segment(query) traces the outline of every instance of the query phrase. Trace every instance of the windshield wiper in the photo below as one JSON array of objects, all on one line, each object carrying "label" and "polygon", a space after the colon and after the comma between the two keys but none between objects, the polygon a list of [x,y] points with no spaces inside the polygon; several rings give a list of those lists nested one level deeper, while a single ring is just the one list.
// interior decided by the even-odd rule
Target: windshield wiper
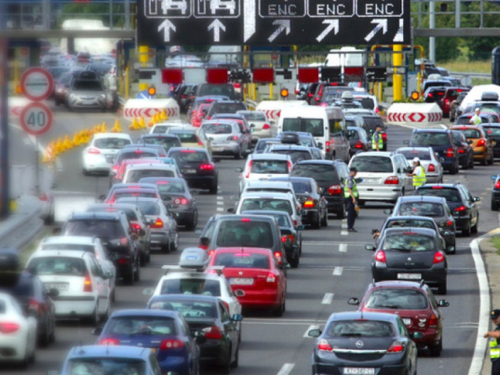
[{"label": "windshield wiper", "polygon": [[362,336],[362,334],[360,333],[342,333],[341,336],[349,336],[347,337],[351,336],[354,337],[358,336]]},{"label": "windshield wiper", "polygon": [[397,309],[401,307],[398,305],[380,305],[376,307],[378,307],[386,308]]},{"label": "windshield wiper", "polygon": [[402,251],[411,251],[411,249],[401,248],[388,248],[390,249],[385,249],[383,250],[387,250]]}]

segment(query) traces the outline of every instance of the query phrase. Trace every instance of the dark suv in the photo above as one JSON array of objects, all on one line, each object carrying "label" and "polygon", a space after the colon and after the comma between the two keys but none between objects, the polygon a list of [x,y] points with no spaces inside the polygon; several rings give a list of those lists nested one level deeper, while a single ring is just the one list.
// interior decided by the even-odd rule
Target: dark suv
[{"label": "dark suv", "polygon": [[455,220],[456,229],[461,231],[463,235],[468,236],[472,233],[478,233],[479,215],[479,209],[476,203],[481,199],[478,197],[473,197],[465,186],[459,183],[453,184],[426,184],[420,187],[415,191],[414,195],[437,196],[445,198],[448,206]]},{"label": "dark suv", "polygon": [[220,95],[227,96],[231,100],[237,100],[237,95],[232,84],[226,83],[228,84],[215,84],[206,83],[200,84],[196,87],[195,97],[207,96]]},{"label": "dark suv", "polygon": [[239,111],[248,109],[245,103],[241,101],[214,101],[208,109],[205,119],[209,120],[216,114],[235,114]]},{"label": "dark suv", "polygon": [[459,167],[459,158],[457,148],[454,141],[452,133],[450,130],[440,129],[414,129],[409,143],[409,147],[430,147],[442,158],[441,163],[444,169],[448,171],[452,174],[458,173]]},{"label": "dark suv", "polygon": [[298,162],[294,165],[290,174],[291,177],[309,177],[314,179],[319,187],[327,201],[328,213],[335,214],[341,219],[345,217],[344,187],[346,179],[349,177],[349,171],[347,165],[341,160],[309,160]]},{"label": "dark suv", "polygon": [[99,238],[108,251],[109,257],[113,262],[116,268],[117,273],[117,277],[123,277],[127,284],[132,285],[134,281],[139,281],[140,277],[140,255],[132,236],[133,231],[124,212],[103,213],[103,212],[74,213],[64,224],[61,231],[61,235],[84,236],[95,236]]}]

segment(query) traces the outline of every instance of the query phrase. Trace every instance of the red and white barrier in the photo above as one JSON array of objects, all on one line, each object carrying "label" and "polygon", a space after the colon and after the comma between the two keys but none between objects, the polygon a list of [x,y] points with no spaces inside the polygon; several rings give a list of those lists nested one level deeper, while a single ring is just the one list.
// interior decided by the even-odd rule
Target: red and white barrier
[{"label": "red and white barrier", "polygon": [[306,106],[309,104],[305,101],[301,100],[278,100],[274,101],[268,100],[270,101],[264,101],[260,102],[256,108],[256,111],[260,111],[264,113],[269,121],[274,121],[277,123],[281,113],[281,111],[284,107],[295,106]]},{"label": "red and white barrier", "polygon": [[9,116],[12,117],[19,117],[23,108],[28,104],[31,102],[27,98],[21,97],[11,97],[13,98],[9,98],[8,106],[9,110]]},{"label": "red and white barrier", "polygon": [[150,119],[158,112],[165,110],[169,120],[180,118],[180,112],[178,104],[174,99],[170,98],[168,99],[129,99],[125,104],[123,111],[123,118],[131,120],[134,118],[144,117],[146,119]]},{"label": "red and white barrier", "polygon": [[390,106],[387,113],[387,122],[390,124],[408,125],[418,127],[423,127],[437,125],[442,122],[442,111],[438,105],[434,103],[395,103]]}]

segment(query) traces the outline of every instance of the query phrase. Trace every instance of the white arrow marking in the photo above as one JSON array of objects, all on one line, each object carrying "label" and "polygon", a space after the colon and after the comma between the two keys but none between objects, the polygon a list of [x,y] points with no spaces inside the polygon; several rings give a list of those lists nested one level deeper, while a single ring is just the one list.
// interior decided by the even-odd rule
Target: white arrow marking
[{"label": "white arrow marking", "polygon": [[279,25],[279,26],[268,39],[269,42],[273,42],[278,36],[280,33],[286,30],[286,35],[287,35],[291,32],[290,20],[275,20],[272,25]]},{"label": "white arrow marking", "polygon": [[364,38],[367,42],[371,40],[379,30],[383,29],[383,34],[387,34],[387,30],[388,20],[386,19],[374,19],[370,22],[373,24],[377,24],[377,26]]},{"label": "white arrow marking", "polygon": [[404,36],[404,19],[399,19],[399,28],[393,40],[395,42],[403,42]]},{"label": "white arrow marking", "polygon": [[209,30],[214,29],[214,42],[220,42],[220,30],[221,30],[225,32],[226,31],[226,27],[222,24],[222,22],[217,19],[216,18],[208,27],[208,31],[211,31]]},{"label": "white arrow marking", "polygon": [[159,33],[163,28],[164,32],[164,41],[166,42],[170,42],[170,30],[176,31],[176,27],[175,26],[170,20],[166,19],[159,25],[158,30]]},{"label": "white arrow marking", "polygon": [[329,24],[329,26],[315,39],[319,42],[321,42],[334,28],[334,34],[338,34],[339,30],[339,20],[325,20],[321,23],[325,24]]},{"label": "white arrow marking", "polygon": [[256,0],[244,0],[244,42],[251,38],[256,31]]}]

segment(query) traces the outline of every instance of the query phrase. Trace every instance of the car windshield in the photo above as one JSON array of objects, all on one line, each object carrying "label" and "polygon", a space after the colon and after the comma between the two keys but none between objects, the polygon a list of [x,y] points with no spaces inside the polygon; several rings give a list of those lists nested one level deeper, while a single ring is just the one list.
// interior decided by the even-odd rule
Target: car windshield
[{"label": "car windshield", "polygon": [[418,216],[422,216],[435,217],[444,216],[444,210],[442,205],[438,203],[434,203],[430,202],[421,201],[419,202],[405,202],[400,205],[398,214],[402,216],[411,215]]},{"label": "car windshield", "polygon": [[225,220],[221,222],[218,230],[216,243],[217,247],[248,247],[273,248],[274,242],[274,238],[270,222],[244,218],[236,220]]},{"label": "car windshield", "polygon": [[435,245],[433,240],[431,237],[410,232],[406,232],[402,233],[400,232],[396,235],[391,234],[391,235],[385,237],[384,242],[382,248],[384,250],[396,250],[419,251],[426,251],[435,250]]},{"label": "car windshield", "polygon": [[251,112],[245,112],[241,113],[245,118],[248,121],[259,121],[263,122],[267,121],[265,114],[262,112],[257,111],[253,111]]},{"label": "car windshield", "polygon": [[121,149],[128,145],[132,143],[129,139],[117,138],[99,138],[101,139],[97,139],[94,141],[94,145],[96,148],[103,149]]},{"label": "car windshield", "polygon": [[323,119],[319,118],[312,119],[302,118],[284,118],[282,131],[286,131],[305,132],[311,133],[315,137],[319,137],[323,136],[324,132],[324,123]]},{"label": "car windshield", "polygon": [[488,136],[494,136],[496,137],[500,136],[500,127],[493,127],[483,126]]},{"label": "car windshield", "polygon": [[6,304],[4,300],[0,300],[0,314],[5,314],[6,312]]},{"label": "car windshield", "polygon": [[167,137],[169,138],[163,137],[144,137],[140,142],[147,145],[149,144],[158,145],[162,146],[166,151],[173,147],[180,147],[181,143],[179,139],[177,138]]},{"label": "car windshield", "polygon": [[136,214],[134,210],[130,208],[125,208],[105,207],[91,207],[87,210],[90,212],[124,212],[126,215],[128,220],[131,221],[137,221],[138,219]]},{"label": "car windshield", "polygon": [[288,164],[288,160],[251,160],[251,173],[262,174],[289,174]]},{"label": "car windshield", "polygon": [[229,124],[213,123],[209,123],[211,124],[203,124],[202,126],[202,130],[207,134],[231,134],[233,131],[233,127]]},{"label": "car windshield", "polygon": [[155,202],[148,201],[134,200],[126,199],[122,199],[116,202],[119,203],[130,203],[136,205],[139,209],[143,215],[159,215],[160,213],[160,209],[157,203]]},{"label": "car windshield", "polygon": [[411,227],[415,227],[424,228],[435,229],[435,225],[432,221],[428,220],[414,219],[406,219],[402,220],[398,219],[393,219],[395,220],[389,220],[385,228]]},{"label": "car windshield", "polygon": [[401,150],[396,152],[404,156],[407,160],[411,160],[417,157],[421,160],[427,161],[431,161],[431,156],[429,151],[427,150],[423,151],[417,150]]},{"label": "car windshield", "polygon": [[375,309],[386,309],[393,310],[391,309],[412,310],[423,310],[428,308],[428,300],[422,292],[412,289],[405,289],[401,288],[391,289],[385,288],[383,289],[376,289],[371,292],[367,299],[365,306],[366,308]]},{"label": "car windshield", "polygon": [[269,255],[252,253],[241,251],[243,252],[231,253],[220,253],[215,255],[214,266],[223,266],[227,268],[251,268],[266,269],[270,269],[270,264]]},{"label": "car windshield", "polygon": [[195,163],[204,162],[208,162],[208,157],[206,153],[204,152],[199,152],[192,150],[181,150],[179,151],[172,152],[168,155],[173,158],[174,158],[179,165],[182,165],[186,163],[197,162]]},{"label": "car windshield", "polygon": [[450,144],[450,139],[448,133],[423,132],[418,132],[412,135],[411,144],[415,146],[423,146],[427,147],[438,146],[445,146]]},{"label": "car windshield", "polygon": [[382,118],[378,116],[364,116],[363,119],[367,127],[372,130],[375,130],[377,126],[381,125],[383,129],[384,128],[384,124]]},{"label": "car windshield", "polygon": [[206,84],[202,85],[198,94],[198,96],[206,96],[219,95],[226,96],[232,98],[234,97],[234,89],[232,85],[229,85]]},{"label": "car windshield", "polygon": [[153,309],[170,310],[179,312],[182,316],[188,320],[192,319],[196,320],[201,319],[214,319],[218,316],[217,312],[217,308],[214,302],[203,302],[187,300],[177,301],[168,299],[168,301],[162,301],[160,300],[152,302],[148,308]]},{"label": "car windshield", "polygon": [[243,110],[246,109],[245,105],[242,103],[231,103],[219,102],[213,104],[209,111],[212,115],[218,113],[235,113],[239,110]]},{"label": "car windshield", "polygon": [[382,156],[355,156],[352,162],[351,167],[355,167],[358,172],[385,173],[393,173],[393,166],[392,161],[390,157]]},{"label": "car windshield", "polygon": [[121,198],[130,198],[128,197],[137,198],[157,198],[157,194],[155,192],[145,191],[129,191],[125,190],[121,191],[118,191],[114,193],[113,198],[115,202]]},{"label": "car windshield", "polygon": [[389,337],[394,336],[394,331],[392,323],[372,320],[358,319],[360,320],[347,320],[331,322],[327,330],[327,335],[333,337],[351,336],[352,337]]},{"label": "car windshield", "polygon": [[470,128],[458,128],[460,129],[455,129],[461,132],[467,138],[482,138],[482,134],[481,133],[478,129]]},{"label": "car windshield", "polygon": [[208,279],[202,278],[182,278],[178,279],[167,279],[163,281],[161,290],[161,294],[190,294],[216,296],[221,296],[220,284],[219,280]]},{"label": "car windshield", "polygon": [[313,178],[317,182],[330,182],[335,183],[339,180],[337,172],[330,164],[312,164],[307,163],[303,164],[297,164],[294,166],[290,175],[296,177],[306,177]]},{"label": "car windshield", "polygon": [[262,198],[252,198],[243,200],[240,211],[260,210],[281,211],[287,212],[288,214],[292,215],[293,213],[292,207],[290,201],[281,199],[277,199],[269,198],[268,199]]},{"label": "car windshield", "polygon": [[362,107],[365,109],[373,110],[375,108],[375,104],[373,99],[369,97],[359,97],[354,99],[361,103]]},{"label": "car windshield", "polygon": [[120,153],[120,154],[117,158],[117,163],[121,163],[123,161],[121,160],[130,159],[138,159],[149,158],[153,158],[158,156],[158,154],[151,152],[138,150],[136,151],[131,151]]},{"label": "car windshield", "polygon": [[89,219],[87,220],[71,220],[67,221],[63,228],[63,235],[84,236],[96,236],[100,238],[122,238],[126,236],[120,222],[116,220],[109,220]]},{"label": "car windshield", "polygon": [[74,358],[69,360],[68,367],[66,374],[69,375],[146,375],[146,364],[143,360],[131,358],[114,358],[108,355],[102,358]]},{"label": "car windshield", "polygon": [[78,79],[74,81],[72,90],[77,91],[75,90],[81,91],[102,91],[102,87],[100,81],[96,80],[80,80]]},{"label": "car windshield", "polygon": [[111,318],[105,329],[104,334],[115,335],[126,335],[130,336],[135,335],[173,335],[176,333],[174,320],[170,318],[154,316],[120,316],[118,317]]},{"label": "car windshield", "polygon": [[435,196],[441,197],[445,198],[448,202],[462,202],[461,196],[458,189],[452,188],[441,188],[443,187],[435,188],[427,188],[419,188],[415,193],[416,195]]},{"label": "car windshield", "polygon": [[187,132],[172,132],[170,133],[176,135],[179,137],[181,144],[188,143],[198,143],[198,138],[196,134],[195,133]]},{"label": "car windshield", "polygon": [[279,149],[275,150],[272,150],[271,153],[289,155],[291,158],[293,163],[295,163],[300,160],[311,160],[312,158],[311,153],[307,151],[303,150],[283,149]]},{"label": "car windshield", "polygon": [[80,258],[60,257],[52,256],[50,257],[38,257],[31,260],[27,268],[34,274],[39,275],[59,275],[82,276],[87,275],[87,269],[84,260]]},{"label": "car windshield", "polygon": [[42,250],[68,250],[83,251],[90,252],[94,254],[95,253],[95,249],[94,245],[76,244],[55,243],[53,244],[43,244],[42,246]]},{"label": "car windshield", "polygon": [[183,193],[185,192],[185,188],[183,183],[182,182],[172,181],[159,181],[156,183],[160,193],[160,194],[165,193]]},{"label": "car windshield", "polygon": [[138,169],[134,170],[130,170],[127,175],[126,180],[127,183],[137,183],[140,179],[150,177],[176,177],[173,170],[157,169]]}]

